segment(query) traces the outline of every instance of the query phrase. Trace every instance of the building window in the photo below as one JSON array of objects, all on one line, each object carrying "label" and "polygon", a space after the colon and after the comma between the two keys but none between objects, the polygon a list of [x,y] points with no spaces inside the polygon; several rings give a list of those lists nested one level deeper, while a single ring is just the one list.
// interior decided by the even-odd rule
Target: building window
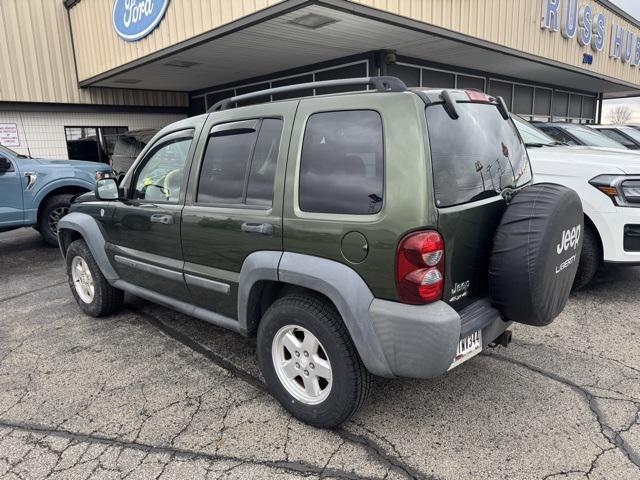
[{"label": "building window", "polygon": [[361,111],[343,111],[319,113],[313,115],[308,119],[302,147],[299,184],[299,204],[302,211],[308,212],[361,215],[378,213],[382,209],[383,195],[383,172],[384,171],[382,121],[379,113],[369,110]]},{"label": "building window", "polygon": [[553,113],[554,117],[558,117],[563,118],[568,115],[569,95],[564,92],[560,92],[556,91],[554,94],[553,109]]},{"label": "building window", "polygon": [[[204,111],[202,105],[202,99],[205,99],[204,106],[205,110],[210,108],[218,101],[242,94],[266,89],[317,81],[369,76],[369,60],[360,60],[354,62],[320,69],[285,77],[275,77],[271,80],[258,83],[248,83],[222,89],[209,91],[190,98],[190,103],[198,102],[196,106],[191,108],[191,113]],[[350,91],[365,90],[364,86],[345,86],[328,88],[301,90],[273,95],[265,100],[277,100]],[[247,104],[257,102],[253,100]]]},{"label": "building window", "polygon": [[387,65],[387,75],[396,77],[400,79],[409,87],[420,87],[420,69],[414,67],[403,65],[393,64]]},{"label": "building window", "polygon": [[550,117],[551,113],[552,97],[552,90],[548,89],[540,88],[535,89],[534,115],[546,117]]},{"label": "building window", "polygon": [[583,101],[583,108],[582,117],[591,120],[595,119],[596,105],[596,101],[595,97],[584,96]]},{"label": "building window", "polygon": [[120,135],[128,131],[128,127],[65,127],[65,134],[69,159],[91,161],[103,163],[109,163],[112,156],[117,139]]},{"label": "building window", "polygon": [[479,90],[485,92],[485,80],[482,78],[463,75],[457,75],[457,87],[455,88],[462,89],[474,89]]},{"label": "building window", "polygon": [[582,101],[583,95],[576,95],[572,94],[570,97],[569,106],[569,117],[573,118],[578,119],[582,117]]},{"label": "building window", "polygon": [[513,109],[515,113],[528,116],[532,115],[533,111],[533,104],[534,88],[532,87],[516,84],[514,90],[515,95],[514,100],[514,105]]},{"label": "building window", "polygon": [[491,80],[489,90],[490,95],[502,97],[510,110],[514,109],[513,108],[513,84],[494,80]]},{"label": "building window", "polygon": [[[349,78],[356,78],[368,76],[368,63],[358,63],[356,64],[320,71],[315,74],[315,81],[322,81]],[[338,93],[348,91],[356,91],[363,90],[364,86],[356,85],[358,86],[346,87],[329,87],[316,89],[316,95]]]},{"label": "building window", "polygon": [[422,87],[441,88],[455,88],[455,74],[435,70],[427,69],[422,69]]}]

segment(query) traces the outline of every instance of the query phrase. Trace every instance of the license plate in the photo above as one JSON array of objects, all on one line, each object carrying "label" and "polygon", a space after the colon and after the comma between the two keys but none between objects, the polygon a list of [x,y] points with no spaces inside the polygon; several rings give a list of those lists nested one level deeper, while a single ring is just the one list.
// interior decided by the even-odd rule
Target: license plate
[{"label": "license plate", "polygon": [[460,339],[457,349],[455,358],[449,369],[450,370],[473,357],[482,351],[482,334],[480,330],[464,338]]}]

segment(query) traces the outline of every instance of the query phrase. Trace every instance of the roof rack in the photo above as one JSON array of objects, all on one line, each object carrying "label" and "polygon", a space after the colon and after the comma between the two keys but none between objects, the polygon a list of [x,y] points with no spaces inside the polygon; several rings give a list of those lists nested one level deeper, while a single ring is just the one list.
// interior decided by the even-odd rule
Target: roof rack
[{"label": "roof rack", "polygon": [[380,76],[376,77],[365,77],[311,82],[267,89],[235,96],[219,101],[206,111],[208,113],[228,109],[234,104],[238,102],[254,99],[281,93],[286,93],[310,89],[358,85],[365,85],[374,87],[379,92],[402,92],[408,90],[407,86],[399,78],[388,76]]}]

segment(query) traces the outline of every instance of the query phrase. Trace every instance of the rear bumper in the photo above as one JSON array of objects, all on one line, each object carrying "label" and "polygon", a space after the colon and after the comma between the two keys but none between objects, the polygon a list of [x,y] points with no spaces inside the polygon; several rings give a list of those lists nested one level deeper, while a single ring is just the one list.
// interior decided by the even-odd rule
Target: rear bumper
[{"label": "rear bumper", "polygon": [[460,339],[478,330],[482,330],[483,349],[509,327],[510,322],[505,322],[498,311],[492,307],[487,299],[478,300],[458,313],[447,304],[441,301],[419,306],[403,304],[374,298],[369,310],[370,317],[390,371],[397,377],[424,378],[433,378],[446,372],[454,360],[458,344]]}]

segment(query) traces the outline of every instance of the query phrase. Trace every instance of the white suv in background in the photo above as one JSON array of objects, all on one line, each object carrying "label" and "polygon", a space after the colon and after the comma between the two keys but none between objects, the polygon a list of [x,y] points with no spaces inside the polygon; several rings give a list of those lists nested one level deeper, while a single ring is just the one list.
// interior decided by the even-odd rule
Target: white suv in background
[{"label": "white suv in background", "polygon": [[640,153],[628,150],[581,146],[567,146],[555,140],[514,114],[513,119],[527,147],[536,182],[549,182],[563,185],[575,190],[582,200],[585,217],[584,247],[573,289],[583,288],[592,280],[602,262],[636,265],[640,265]]}]

